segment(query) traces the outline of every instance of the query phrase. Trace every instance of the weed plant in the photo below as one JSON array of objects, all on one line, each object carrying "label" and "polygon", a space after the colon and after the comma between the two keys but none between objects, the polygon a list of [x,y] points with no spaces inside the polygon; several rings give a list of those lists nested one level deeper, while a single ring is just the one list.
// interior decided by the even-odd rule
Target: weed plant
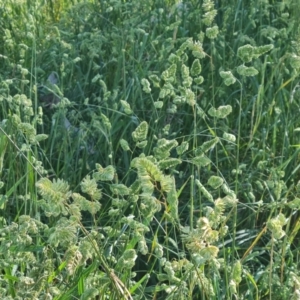
[{"label": "weed plant", "polygon": [[77,1],[21,1],[5,0],[0,6],[0,211],[0,299],[293,299],[300,299],[299,250],[299,232],[300,183],[299,172],[300,34],[296,0],[200,1],[111,0]]}]

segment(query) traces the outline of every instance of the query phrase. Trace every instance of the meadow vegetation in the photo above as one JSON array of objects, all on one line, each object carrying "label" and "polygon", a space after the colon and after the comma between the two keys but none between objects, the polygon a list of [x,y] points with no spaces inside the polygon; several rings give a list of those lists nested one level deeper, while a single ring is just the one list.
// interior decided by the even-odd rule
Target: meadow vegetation
[{"label": "meadow vegetation", "polygon": [[0,299],[157,299],[300,299],[299,229],[300,187],[299,165],[300,135],[299,117],[300,101],[300,27],[298,18],[299,4],[297,0],[227,0],[165,0],[63,0],[59,1],[3,0],[0,6]]}]

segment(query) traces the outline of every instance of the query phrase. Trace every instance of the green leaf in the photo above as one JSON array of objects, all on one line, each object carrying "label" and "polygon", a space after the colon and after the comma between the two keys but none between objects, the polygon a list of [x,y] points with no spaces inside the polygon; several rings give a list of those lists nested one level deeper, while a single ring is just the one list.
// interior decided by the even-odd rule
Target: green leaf
[{"label": "green leaf", "polygon": [[107,116],[101,113],[101,117],[102,121],[108,132],[111,130],[111,125],[110,121]]},{"label": "green leaf", "polygon": [[155,157],[159,159],[164,159],[168,157],[169,157],[170,153],[171,150],[178,145],[178,142],[175,140],[168,140],[164,138],[163,139],[159,139],[157,143],[157,146],[153,149]]},{"label": "green leaf", "polygon": [[232,111],[232,107],[229,105],[225,105],[227,106],[221,106],[216,109],[213,107],[210,108],[208,112],[209,115],[213,117],[220,118],[226,118]]},{"label": "green leaf", "polygon": [[160,151],[164,152],[168,152],[172,150],[172,149],[178,145],[178,143],[175,139],[173,140],[168,140],[164,138],[160,139],[159,139],[157,143],[157,147]]},{"label": "green leaf", "polygon": [[140,157],[133,159],[131,162],[131,167],[136,168],[138,171],[138,177],[140,181],[141,188],[143,189],[144,194],[152,194],[154,189],[154,185],[158,186],[157,185],[157,182],[159,182],[161,187],[161,191],[164,192],[168,192],[171,188],[171,177],[167,176],[164,176],[162,172],[158,166],[148,158],[144,157]]},{"label": "green leaf", "polygon": [[180,58],[176,55],[173,53],[172,52],[168,58],[168,61],[173,64],[175,64],[179,62],[180,60]]},{"label": "green leaf", "polygon": [[124,151],[129,151],[130,149],[129,145],[127,141],[123,139],[120,140],[120,145]]},{"label": "green leaf", "polygon": [[221,177],[215,176],[211,176],[208,181],[208,185],[210,185],[213,189],[217,189],[217,188],[221,187],[224,181]]},{"label": "green leaf", "polygon": [[213,10],[208,11],[203,15],[202,22],[207,26],[211,26],[211,25],[213,22],[217,14],[217,10],[215,9],[211,9]]},{"label": "green leaf", "polygon": [[207,28],[206,29],[206,36],[210,39],[214,39],[218,36],[219,32],[219,30],[218,26],[215,25],[215,26]]},{"label": "green leaf", "polygon": [[141,149],[145,148],[146,147],[148,142],[146,141],[143,141],[136,143],[136,146]]},{"label": "green leaf", "polygon": [[258,46],[260,47],[255,47],[254,52],[254,57],[257,58],[263,54],[266,54],[264,53],[268,52],[274,48],[274,45],[272,44],[267,44],[269,45]]},{"label": "green leaf", "polygon": [[200,250],[199,254],[206,260],[210,260],[216,258],[218,256],[219,248],[215,246],[211,245],[207,245],[209,246],[203,248],[203,249]]},{"label": "green leaf", "polygon": [[138,142],[146,140],[148,131],[148,123],[145,121],[144,121],[139,124],[139,126],[134,130],[136,131],[132,132],[132,137],[135,142]]},{"label": "green leaf", "polygon": [[202,167],[204,167],[210,164],[211,162],[211,161],[207,156],[203,155],[199,156],[197,156],[191,159],[191,162],[196,165]]},{"label": "green leaf", "polygon": [[48,135],[44,134],[40,134],[36,135],[34,139],[35,139],[36,142],[39,142],[44,140],[48,138]]},{"label": "green leaf", "polygon": [[243,62],[248,63],[246,62],[251,62],[254,55],[254,47],[249,44],[242,46],[238,48],[237,54],[238,58],[239,56]]},{"label": "green leaf", "polygon": [[125,114],[130,115],[133,113],[133,112],[130,107],[129,103],[123,100],[120,100],[121,105],[125,113]]},{"label": "green leaf", "polygon": [[216,137],[212,139],[203,143],[201,146],[196,149],[195,150],[195,154],[198,155],[203,154],[213,149],[219,142],[219,138],[217,137]]},{"label": "green leaf", "polygon": [[183,86],[187,88],[191,87],[191,86],[193,82],[193,81],[192,77],[188,77],[184,79],[182,83]]},{"label": "green leaf", "polygon": [[204,80],[203,76],[198,76],[200,77],[194,78],[194,82],[198,85],[202,84],[204,81]]},{"label": "green leaf", "polygon": [[96,166],[97,172],[94,172],[93,174],[93,178],[98,181],[112,181],[114,177],[115,173],[115,171],[114,167],[110,165],[105,168],[104,168],[99,164],[97,162]]},{"label": "green leaf", "polygon": [[237,200],[235,193],[234,195],[234,192],[222,198],[222,203],[223,201],[224,206],[230,208],[235,207],[238,202],[238,198]]},{"label": "green leaf", "polygon": [[160,91],[159,96],[159,98],[163,99],[164,98],[169,95],[172,96],[174,96],[175,95],[174,88],[171,83],[167,82],[166,82]]},{"label": "green leaf", "polygon": [[186,65],[182,64],[181,69],[181,74],[183,79],[185,79],[189,77],[189,69]]},{"label": "green leaf", "polygon": [[101,205],[99,202],[93,201],[93,202],[88,200],[84,197],[78,193],[73,193],[72,196],[73,199],[75,204],[81,209],[79,210],[87,211],[94,215],[101,209]]},{"label": "green leaf", "polygon": [[155,102],[154,103],[154,107],[158,109],[161,109],[163,106],[163,101],[157,101]]},{"label": "green leaf", "polygon": [[223,134],[223,138],[228,141],[231,142],[235,142],[236,140],[236,139],[235,135],[224,132]]},{"label": "green leaf", "polygon": [[92,199],[97,201],[101,199],[102,195],[101,191],[102,190],[98,189],[97,184],[95,177],[91,178],[90,175],[87,175],[82,181],[80,185],[81,187],[82,192],[83,192],[89,195],[91,198]]},{"label": "green leaf", "polygon": [[123,184],[111,184],[110,186],[110,190],[111,190],[113,194],[118,195],[124,196],[125,195],[129,195],[130,191],[130,189],[126,186]]},{"label": "green leaf", "polygon": [[300,208],[300,198],[295,198],[295,199],[287,203],[288,207],[292,208],[290,209],[295,209],[299,210]]},{"label": "green leaf", "polygon": [[176,71],[177,67],[176,64],[172,64],[168,69],[162,72],[161,78],[166,82],[171,82],[175,81],[176,75]]},{"label": "green leaf", "polygon": [[258,71],[253,67],[247,67],[243,65],[241,65],[237,67],[237,71],[240,75],[245,76],[254,76],[258,74]]},{"label": "green leaf", "polygon": [[213,203],[214,202],[213,199],[212,195],[208,192],[206,188],[202,185],[198,179],[196,179],[195,182],[199,189],[207,199],[208,200]]},{"label": "green leaf", "polygon": [[231,277],[237,285],[242,281],[242,265],[239,259],[234,265],[232,269],[232,273]]},{"label": "green leaf", "polygon": [[141,81],[141,82],[143,89],[144,92],[149,94],[150,92],[151,94],[151,89],[149,81],[147,79],[143,78]]},{"label": "green leaf", "polygon": [[179,203],[176,188],[175,181],[174,177],[172,177],[171,186],[169,193],[168,191],[167,202],[169,206],[169,211],[170,215],[173,219],[177,221],[179,220],[178,213],[178,205]]},{"label": "green leaf", "polygon": [[190,89],[186,89],[185,92],[186,101],[190,106],[194,106],[196,103],[195,97],[195,93]]},{"label": "green leaf", "polygon": [[160,160],[158,163],[159,168],[163,170],[164,170],[175,167],[176,166],[182,162],[180,159],[174,158],[168,158],[166,159]]},{"label": "green leaf", "polygon": [[57,247],[59,244],[67,248],[70,244],[74,244],[77,238],[76,237],[77,229],[78,229],[75,222],[66,218],[62,217],[57,222],[56,226],[49,229],[48,237],[48,241],[53,247]]},{"label": "green leaf", "polygon": [[71,192],[70,192],[68,183],[62,180],[59,179],[55,180],[54,178],[53,182],[46,178],[41,178],[36,184],[38,190],[41,195],[47,202],[52,203],[50,202],[59,203],[63,203],[67,201],[71,195]]},{"label": "green leaf", "polygon": [[154,86],[155,87],[159,88],[160,86],[160,80],[158,76],[156,75],[150,75],[149,78]]},{"label": "green leaf", "polygon": [[181,146],[180,144],[177,148],[176,146],[176,151],[178,155],[181,155],[188,150],[189,146],[188,142],[185,141],[181,143]]},{"label": "green leaf", "polygon": [[287,223],[288,219],[281,213],[275,217],[271,219],[267,222],[267,228],[271,231],[274,236],[275,239],[281,239],[284,235],[285,237],[285,231],[281,228]]},{"label": "green leaf", "polygon": [[220,71],[220,75],[224,80],[225,85],[229,86],[235,83],[236,81],[236,79],[231,72],[232,71],[226,71],[228,72],[222,71]]}]

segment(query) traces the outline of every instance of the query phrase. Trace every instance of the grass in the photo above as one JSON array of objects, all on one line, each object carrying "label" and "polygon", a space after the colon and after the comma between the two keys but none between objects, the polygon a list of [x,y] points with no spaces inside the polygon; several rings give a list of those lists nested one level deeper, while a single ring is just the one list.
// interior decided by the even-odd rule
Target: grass
[{"label": "grass", "polygon": [[217,1],[88,1],[28,2],[6,1],[0,8],[1,41],[0,46],[0,122],[0,231],[0,294],[7,299],[297,299],[299,295],[299,185],[298,166],[299,162],[298,113],[299,108],[300,30],[297,20],[297,1],[228,1],[224,4]]}]

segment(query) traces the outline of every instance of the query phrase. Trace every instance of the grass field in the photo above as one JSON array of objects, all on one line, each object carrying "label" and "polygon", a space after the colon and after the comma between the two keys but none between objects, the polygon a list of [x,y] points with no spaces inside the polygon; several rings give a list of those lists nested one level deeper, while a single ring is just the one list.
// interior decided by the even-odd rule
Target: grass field
[{"label": "grass field", "polygon": [[166,299],[300,299],[299,237],[300,179],[299,171],[300,129],[299,119],[300,99],[300,27],[298,19],[298,0],[271,0],[227,1],[199,0],[181,1],[131,0],[57,1],[3,0],[0,7],[0,299],[151,299],[155,300]]}]

